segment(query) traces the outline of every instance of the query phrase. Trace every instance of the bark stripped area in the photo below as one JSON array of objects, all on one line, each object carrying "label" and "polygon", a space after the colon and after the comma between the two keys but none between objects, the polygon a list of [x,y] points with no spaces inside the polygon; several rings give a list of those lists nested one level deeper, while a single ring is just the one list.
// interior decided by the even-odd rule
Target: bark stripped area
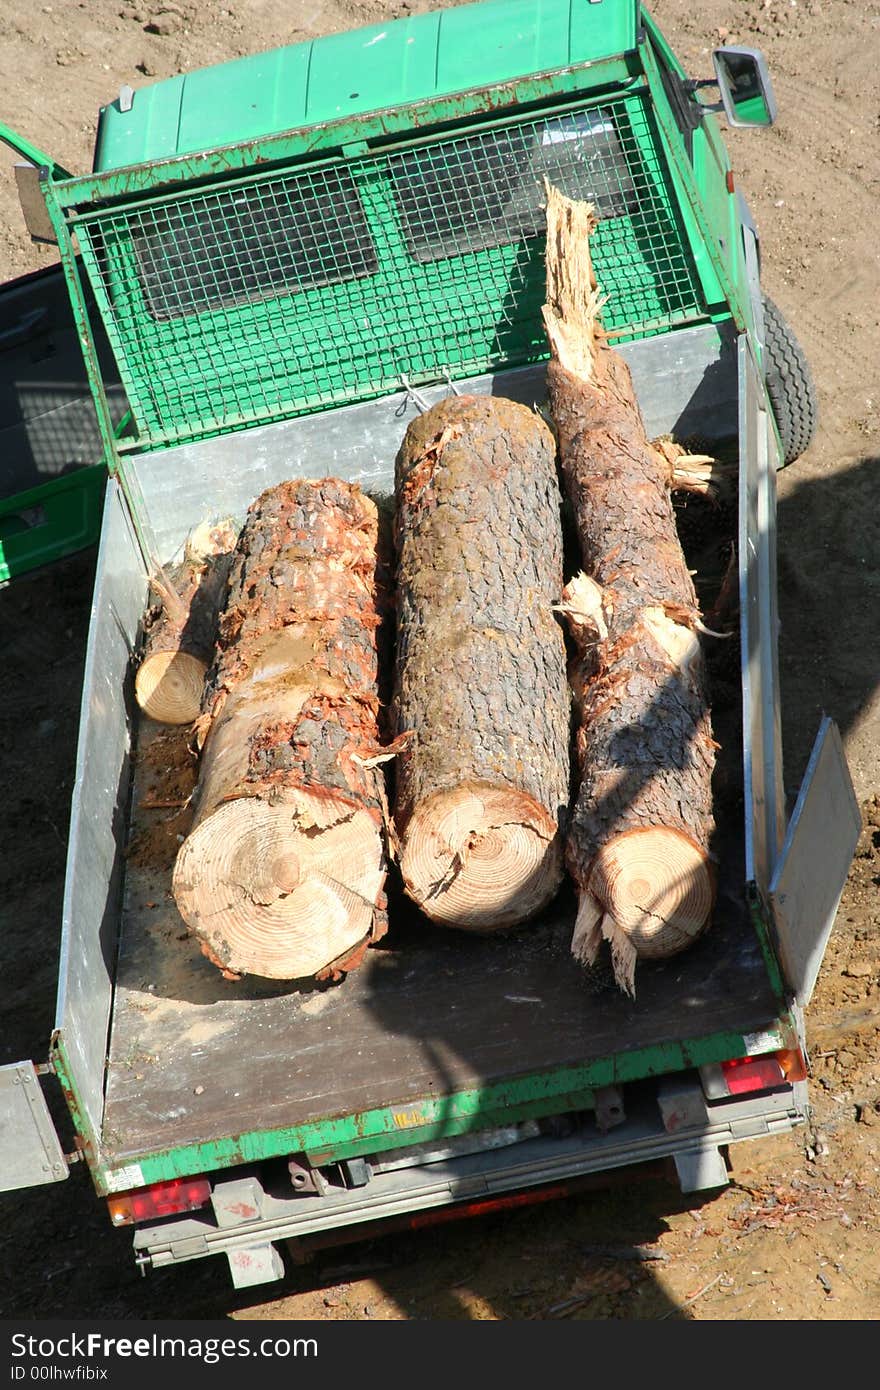
[{"label": "bark stripped area", "polygon": [[223,606],[237,532],[231,520],[201,525],[188,535],[182,563],[162,569],[151,578],[150,602],[143,623],[143,653],[135,681],[135,694],[138,705],[147,716],[159,722],[176,725],[191,723],[199,713],[207,671],[213,654],[219,613]]},{"label": "bark stripped area", "polygon": [[179,852],[172,881],[177,906],[209,957],[226,972],[290,979],[313,975],[336,977],[359,963],[368,944],[386,931],[383,823],[384,792],[373,759],[380,758],[377,635],[385,600],[379,554],[376,506],[358,488],[335,479],[286,482],[263,493],[250,508],[234,558],[216,652],[195,734],[202,753],[193,829]]},{"label": "bark stripped area", "polygon": [[714,900],[714,877],[707,847],[713,828],[711,781],[715,755],[704,675],[696,597],[676,529],[670,494],[673,462],[648,442],[626,361],[607,345],[598,318],[602,300],[592,272],[588,239],[596,224],[592,208],[548,189],[547,298],[543,314],[553,357],[548,368],[548,389],[566,488],[574,510],[585,572],[567,585],[563,606],[581,657],[572,678],[581,708],[576,757],[582,778],[567,840],[566,861],[579,890],[579,913],[571,948],[577,958],[594,963],[603,938],[609,941],[618,984],[633,995],[636,959],[671,956],[687,946],[706,926]]},{"label": "bark stripped area", "polygon": [[562,875],[559,823],[568,801],[570,704],[562,632],[551,611],[562,586],[562,539],[554,441],[542,420],[522,405],[491,397],[454,397],[433,407],[409,425],[396,462],[398,637],[395,704],[398,730],[413,733],[399,757],[395,812],[401,844],[401,868],[407,892],[431,919],[467,930],[488,931],[525,922],[554,896]]}]

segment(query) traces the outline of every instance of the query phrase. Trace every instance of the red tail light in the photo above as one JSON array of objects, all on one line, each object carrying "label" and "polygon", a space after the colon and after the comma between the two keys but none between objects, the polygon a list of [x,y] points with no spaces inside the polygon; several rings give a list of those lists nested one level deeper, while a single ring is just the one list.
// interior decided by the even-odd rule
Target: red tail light
[{"label": "red tail light", "polygon": [[700,1070],[704,1093],[709,1101],[718,1102],[730,1097],[746,1095],[806,1080],[808,1073],[804,1055],[800,1049],[779,1049],[772,1053],[731,1059],[718,1064],[703,1065]]},{"label": "red tail light", "polygon": [[775,1053],[762,1056],[733,1059],[722,1062],[721,1066],[727,1086],[728,1094],[737,1095],[768,1089],[784,1084],[785,1077]]},{"label": "red tail light", "polygon": [[210,1182],[204,1178],[182,1178],[153,1184],[148,1187],[108,1197],[107,1202],[112,1222],[116,1225],[132,1224],[142,1221],[199,1209],[210,1201]]},{"label": "red tail light", "polygon": [[494,1198],[484,1198],[449,1207],[442,1207],[416,1214],[407,1220],[407,1224],[411,1230],[431,1225],[476,1217],[499,1211],[522,1207],[571,1195],[573,1188],[565,1184],[550,1186]]}]

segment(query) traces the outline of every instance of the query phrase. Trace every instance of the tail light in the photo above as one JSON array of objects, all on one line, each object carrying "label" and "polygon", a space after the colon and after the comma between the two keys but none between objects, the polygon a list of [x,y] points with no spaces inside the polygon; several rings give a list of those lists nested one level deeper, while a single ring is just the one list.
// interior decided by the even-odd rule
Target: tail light
[{"label": "tail light", "polygon": [[111,1196],[106,1200],[113,1225],[122,1226],[199,1209],[210,1201],[211,1190],[209,1181],[204,1177],[177,1179],[156,1183],[144,1188]]},{"label": "tail light", "polygon": [[722,1062],[721,1070],[726,1083],[728,1095],[740,1095],[776,1087],[784,1084],[784,1073],[774,1053],[763,1056],[732,1059]]},{"label": "tail light", "polygon": [[574,1189],[569,1184],[557,1184],[552,1186],[513,1193],[493,1198],[485,1198],[446,1207],[437,1208],[419,1213],[407,1219],[407,1225],[411,1230],[437,1224],[482,1216],[496,1212],[529,1206],[571,1195]]},{"label": "tail light", "polygon": [[735,1096],[742,1096],[805,1080],[807,1076],[807,1068],[801,1049],[786,1049],[767,1054],[730,1059],[716,1065],[700,1067],[704,1093],[709,1100],[719,1100]]}]

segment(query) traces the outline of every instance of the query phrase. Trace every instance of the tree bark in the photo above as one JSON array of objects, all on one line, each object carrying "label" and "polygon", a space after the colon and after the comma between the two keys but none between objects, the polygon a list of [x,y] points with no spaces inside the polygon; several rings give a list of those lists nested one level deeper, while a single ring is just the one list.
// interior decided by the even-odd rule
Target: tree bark
[{"label": "tree bark", "polygon": [[484,932],[525,922],[554,896],[562,875],[559,824],[568,802],[570,709],[563,634],[551,611],[562,588],[562,538],[554,443],[542,419],[521,405],[491,397],[453,397],[433,407],[409,426],[396,465],[398,637],[395,704],[398,730],[413,733],[398,759],[395,813],[401,848],[401,869],[407,892],[430,918],[451,926]]},{"label": "tree bark", "polygon": [[373,760],[380,757],[377,632],[383,614],[384,590],[375,505],[358,488],[334,479],[287,482],[264,493],[252,504],[235,554],[217,648],[195,734],[202,751],[193,830],[179,850],[172,886],[179,909],[210,958],[228,973],[291,979],[312,975],[336,976],[358,964],[367,945],[385,931],[384,791]]},{"label": "tree bark", "polygon": [[700,622],[695,593],[677,534],[670,494],[673,462],[648,442],[627,364],[605,341],[597,318],[601,303],[589,257],[589,235],[595,225],[591,209],[548,189],[548,303],[543,311],[553,356],[548,368],[548,388],[566,490],[574,510],[585,572],[568,585],[563,603],[580,655],[572,680],[581,706],[576,756],[582,778],[566,844],[566,862],[579,890],[580,907],[571,950],[587,964],[595,961],[603,936],[610,942],[617,983],[633,995],[636,959],[670,956],[687,946],[705,928],[712,906],[715,886],[708,845],[713,828],[711,783],[714,751],[701,648],[695,630]]},{"label": "tree bark", "polygon": [[192,722],[199,714],[205,680],[215,643],[219,613],[223,605],[236,532],[231,520],[199,526],[187,539],[183,561],[152,576],[150,602],[143,623],[143,653],[135,681],[135,694],[138,705],[147,716],[159,722],[178,725]]}]

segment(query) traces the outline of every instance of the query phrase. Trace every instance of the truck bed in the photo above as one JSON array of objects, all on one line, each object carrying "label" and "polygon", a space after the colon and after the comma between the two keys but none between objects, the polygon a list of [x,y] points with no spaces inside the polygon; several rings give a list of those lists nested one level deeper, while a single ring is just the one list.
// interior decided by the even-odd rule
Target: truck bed
[{"label": "truck bed", "polygon": [[[171,868],[185,828],[186,762],[172,736],[138,717],[132,694],[132,656],[146,599],[146,580],[123,490],[111,479],[99,560],[85,684],[65,902],[65,936],[58,1013],[59,1048],[83,1118],[117,1184],[126,1182],[125,1165],[187,1145],[226,1142],[231,1156],[237,1137],[397,1107],[494,1085],[522,1081],[531,1096],[553,1091],[556,1110],[566,1108],[559,1072],[609,1058],[608,1081],[652,1069],[644,1056],[627,1072],[626,1055],[657,1047],[656,1066],[687,1065],[687,1040],[737,1036],[772,1025],[779,1008],[745,902],[741,690],[735,653],[726,702],[712,700],[716,737],[721,745],[716,794],[718,895],[714,920],[704,937],[679,958],[639,965],[635,1002],[620,994],[606,965],[585,972],[568,953],[575,914],[574,892],[565,888],[541,919],[512,932],[485,939],[432,927],[392,888],[389,931],[360,968],[338,984],[225,980],[198,951],[171,899]],[[204,513],[241,515],[260,490],[283,477],[333,474],[355,480],[377,496],[387,493],[411,401],[402,395],[128,460],[127,483],[157,553],[168,561]],[[650,432],[729,438],[737,409],[732,337],[710,327],[631,345],[627,351]],[[542,397],[543,372],[530,369],[460,384],[532,402]],[[448,388],[423,388],[429,400]]]},{"label": "truck bed", "polygon": [[738,710],[718,710],[716,725],[724,740],[716,783],[724,789],[714,850],[721,864],[717,907],[711,927],[695,947],[665,962],[639,964],[635,1002],[620,993],[607,962],[588,972],[574,962],[569,949],[575,914],[574,893],[567,888],[538,920],[514,931],[483,938],[432,926],[392,884],[389,935],[367,953],[366,964],[337,984],[224,980],[187,931],[170,894],[171,871],[187,812],[165,803],[186,791],[186,729],[172,732],[144,719],[138,735],[104,1121],[104,1142],[118,1160],[133,1161],[157,1148],[182,1146],[261,1129],[279,1128],[465,1090],[723,1031],[756,1031],[774,1017],[777,1007],[743,898],[744,870],[737,848],[740,833]]}]

